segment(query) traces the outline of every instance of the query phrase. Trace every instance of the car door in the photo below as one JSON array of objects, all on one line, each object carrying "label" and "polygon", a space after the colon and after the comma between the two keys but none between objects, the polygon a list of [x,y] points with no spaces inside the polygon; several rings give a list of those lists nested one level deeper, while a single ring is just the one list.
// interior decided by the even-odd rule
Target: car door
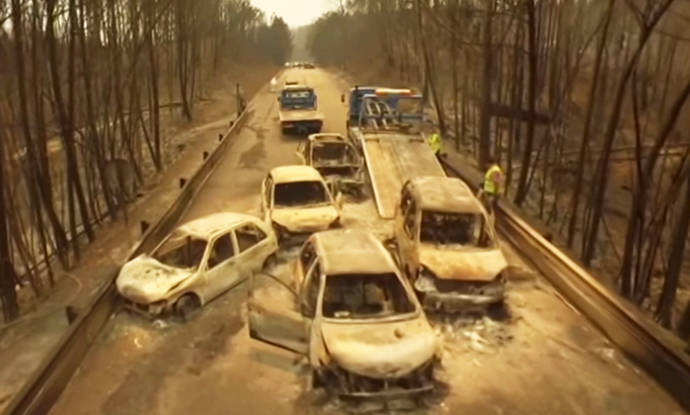
[{"label": "car door", "polygon": [[[276,276],[260,273],[251,277],[251,281],[248,302],[248,315],[250,336],[257,340],[304,355],[309,355],[312,324],[321,290],[320,283],[320,275],[316,272],[311,272],[307,277],[302,288],[309,291],[300,294],[292,288],[291,284]],[[311,280],[311,284],[306,283]]]},{"label": "car door", "polygon": [[302,163],[306,165],[310,165],[310,156],[309,158],[310,150],[310,144],[309,146],[310,141],[304,141],[299,143],[296,152],[297,157],[301,160]]},{"label": "car door", "polygon": [[241,281],[243,272],[242,267],[238,260],[237,254],[237,249],[232,229],[216,237],[209,246],[209,252],[205,266],[205,293],[206,301],[209,301],[228,289]]},{"label": "car door", "polygon": [[267,234],[257,226],[249,221],[235,228],[235,234],[239,256],[238,260],[241,264],[243,273],[245,273],[244,277],[248,276],[248,273],[252,273],[261,269],[266,258],[269,254],[267,251]]},{"label": "car door", "polygon": [[306,278],[307,273],[310,269],[316,258],[316,252],[313,244],[309,239],[303,246],[301,250],[297,261],[295,261],[295,271],[294,273],[296,286],[300,286]]}]

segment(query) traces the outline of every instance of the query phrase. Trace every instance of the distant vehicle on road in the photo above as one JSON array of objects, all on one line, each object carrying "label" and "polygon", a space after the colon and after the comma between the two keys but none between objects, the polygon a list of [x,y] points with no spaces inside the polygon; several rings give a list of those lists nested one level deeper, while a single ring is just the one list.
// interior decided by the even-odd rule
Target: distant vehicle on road
[{"label": "distant vehicle on road", "polygon": [[339,134],[311,134],[307,141],[299,144],[297,154],[304,164],[314,167],[321,173],[333,194],[340,192],[361,196],[364,190],[365,176],[363,161],[354,147],[345,137]]},{"label": "distant vehicle on road", "polygon": [[175,230],[149,255],[143,254],[125,264],[117,277],[116,284],[118,291],[127,301],[129,308],[149,316],[155,316],[172,310],[186,320],[198,309],[225,291],[245,280],[253,272],[261,270],[265,262],[275,254],[278,248],[277,239],[272,229],[256,217],[237,213],[218,213],[186,223]]},{"label": "distant vehicle on road", "polygon": [[[431,327],[407,281],[401,275],[390,255],[383,246],[371,233],[347,229],[316,233],[304,244],[294,267],[294,279],[289,281],[265,274],[258,274],[252,278],[248,303],[250,337],[306,356],[311,366],[313,388],[323,387],[339,396],[358,398],[408,396],[428,392],[434,388],[434,366],[440,359],[440,341]],[[280,284],[265,284],[272,280]]]},{"label": "distant vehicle on road", "polygon": [[464,182],[457,178],[423,177],[407,181],[402,190],[395,222],[395,240],[402,268],[410,279],[425,308],[449,312],[455,312],[502,303],[504,298],[505,282],[504,275],[508,265],[497,241],[495,231],[483,206]]},{"label": "distant vehicle on road", "polygon": [[291,84],[287,83],[278,98],[280,104],[279,113],[279,117],[281,128],[283,133],[295,133],[301,135],[320,132],[322,127],[324,118],[323,114],[318,111],[317,96],[314,90],[306,85]]},{"label": "distant vehicle on road", "polygon": [[261,197],[261,207],[266,223],[271,223],[280,241],[288,239],[306,239],[311,233],[332,228],[340,228],[340,214],[342,207],[342,194],[333,195],[319,172],[311,166],[296,165],[277,167],[270,171],[262,184]]}]

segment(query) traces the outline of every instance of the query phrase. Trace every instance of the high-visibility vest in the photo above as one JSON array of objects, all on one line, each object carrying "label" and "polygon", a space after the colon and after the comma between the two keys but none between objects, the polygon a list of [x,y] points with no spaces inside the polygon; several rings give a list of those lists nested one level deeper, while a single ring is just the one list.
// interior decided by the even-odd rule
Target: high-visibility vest
[{"label": "high-visibility vest", "polygon": [[430,147],[435,154],[437,154],[441,152],[442,145],[440,135],[436,133],[434,133],[429,136],[428,141]]},{"label": "high-visibility vest", "polygon": [[502,170],[498,164],[493,164],[487,171],[484,178],[484,192],[491,195],[495,195],[498,193],[499,189],[498,190],[499,183],[493,180],[493,176],[498,172],[502,177]]}]

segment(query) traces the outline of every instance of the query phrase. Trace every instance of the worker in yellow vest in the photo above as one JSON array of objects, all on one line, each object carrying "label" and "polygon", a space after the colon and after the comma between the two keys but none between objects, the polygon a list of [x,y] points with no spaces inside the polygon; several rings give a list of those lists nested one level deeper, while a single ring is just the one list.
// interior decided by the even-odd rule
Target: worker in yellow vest
[{"label": "worker in yellow vest", "polygon": [[490,156],[488,160],[489,167],[485,174],[482,188],[483,192],[482,193],[485,206],[490,213],[493,213],[497,197],[503,193],[503,187],[504,177],[503,172],[495,157]]},{"label": "worker in yellow vest", "polygon": [[436,156],[440,156],[442,152],[442,144],[440,135],[436,130],[429,135],[428,139],[428,143],[430,147]]}]

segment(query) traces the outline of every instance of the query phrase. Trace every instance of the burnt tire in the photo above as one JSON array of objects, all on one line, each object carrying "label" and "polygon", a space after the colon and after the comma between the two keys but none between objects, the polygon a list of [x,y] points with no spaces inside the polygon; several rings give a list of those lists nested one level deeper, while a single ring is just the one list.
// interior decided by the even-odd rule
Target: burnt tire
[{"label": "burnt tire", "polygon": [[177,300],[174,307],[175,313],[182,321],[187,322],[193,319],[199,312],[201,308],[201,303],[199,299],[196,295],[192,294],[185,294]]}]

